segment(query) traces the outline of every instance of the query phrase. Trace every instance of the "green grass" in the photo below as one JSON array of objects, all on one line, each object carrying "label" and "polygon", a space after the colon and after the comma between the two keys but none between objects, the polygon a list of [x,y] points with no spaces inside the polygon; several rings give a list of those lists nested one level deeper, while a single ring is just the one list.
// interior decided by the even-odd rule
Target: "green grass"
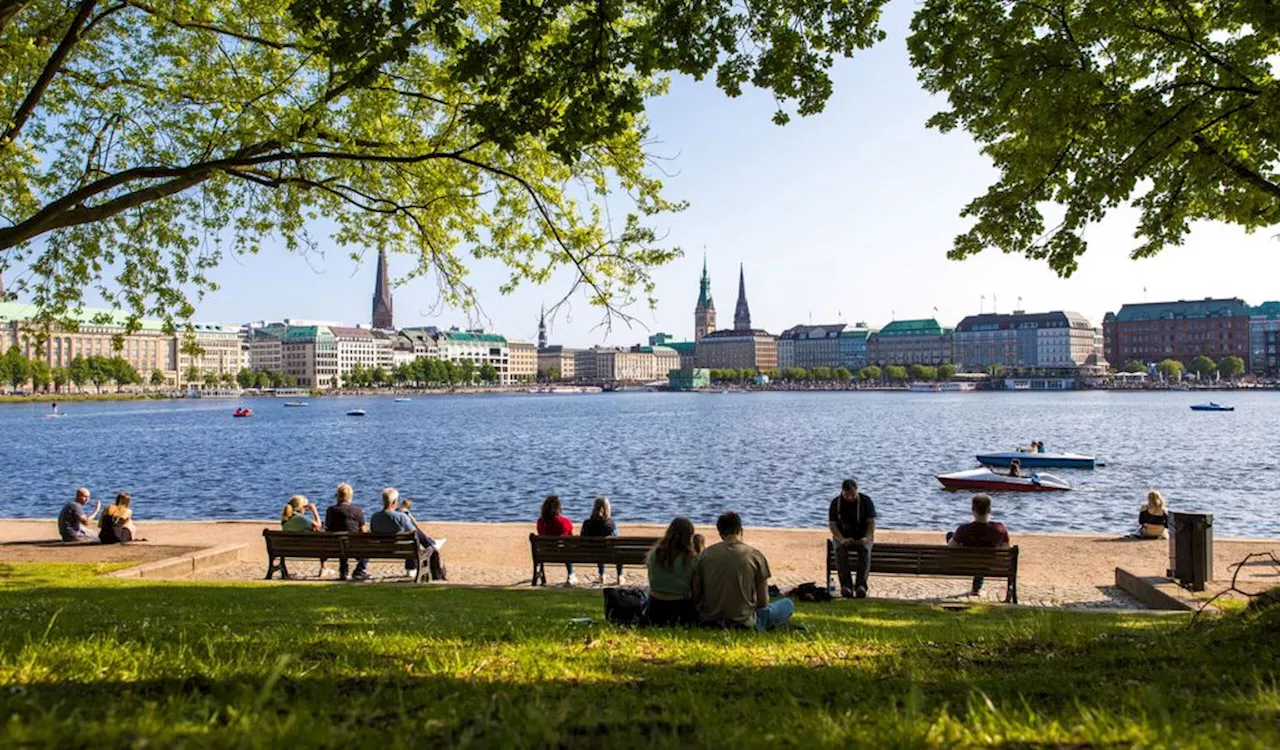
[{"label": "green grass", "polygon": [[571,625],[570,618],[601,615],[599,592],[456,589],[391,585],[358,586],[164,583],[100,579],[84,566],[0,566],[0,746],[281,746],[379,747],[450,745],[494,746],[773,745],[817,746],[1019,745],[1280,746],[1280,609],[1230,616],[1188,630],[1185,617],[1091,614],[991,607],[951,613],[932,606],[863,601],[801,606],[797,617],[809,630],[769,634]]}]

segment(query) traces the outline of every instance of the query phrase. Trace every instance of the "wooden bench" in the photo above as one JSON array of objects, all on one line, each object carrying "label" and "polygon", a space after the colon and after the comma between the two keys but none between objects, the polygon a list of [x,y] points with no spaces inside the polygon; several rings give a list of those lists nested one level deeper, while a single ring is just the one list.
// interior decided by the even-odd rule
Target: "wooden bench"
[{"label": "wooden bench", "polygon": [[[1006,602],[1017,603],[1016,591],[1018,547],[998,548],[970,548],[934,545],[875,543],[871,553],[870,572],[891,575],[908,575],[971,578],[975,576],[1007,579]],[[826,567],[828,588],[832,588],[833,574],[837,569],[837,549],[832,539],[827,541]],[[856,572],[860,556],[866,551],[859,544],[847,548],[850,569]]]},{"label": "wooden bench", "polygon": [[637,537],[615,536],[611,537],[543,536],[529,534],[534,574],[530,585],[546,585],[545,563],[558,563],[624,565],[644,565],[649,551],[659,541],[659,537]]},{"label": "wooden bench", "polygon": [[328,533],[324,532],[302,533],[267,530],[263,531],[269,562],[266,579],[270,580],[277,571],[284,573],[284,560],[288,558],[318,559],[322,563],[328,559],[384,559],[413,561],[417,563],[414,579],[415,583],[421,582],[427,571],[429,549],[421,544],[416,533],[410,531],[393,534],[352,534],[345,532]]}]

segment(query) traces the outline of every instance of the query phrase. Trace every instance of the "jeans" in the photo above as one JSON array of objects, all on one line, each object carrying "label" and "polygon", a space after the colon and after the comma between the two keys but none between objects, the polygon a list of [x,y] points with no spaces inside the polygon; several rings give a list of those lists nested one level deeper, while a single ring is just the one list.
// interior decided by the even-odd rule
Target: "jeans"
[{"label": "jeans", "polygon": [[770,602],[767,606],[757,609],[756,614],[756,630],[761,631],[768,631],[786,623],[794,613],[795,605],[789,598],[783,597]]},{"label": "jeans", "polygon": [[[837,543],[837,553],[836,558],[837,570],[842,591],[855,588],[855,586],[849,565],[849,560],[846,552],[848,548],[842,548]],[[864,544],[865,553],[861,555],[856,575],[856,587],[865,591],[868,587],[868,580],[873,542]]]},{"label": "jeans", "polygon": [[[367,567],[369,563],[369,558],[360,558],[357,561],[354,571],[354,576],[361,577],[367,573]],[[339,577],[345,580],[348,576],[349,568],[349,558],[340,558],[339,563]]]},{"label": "jeans", "polygon": [[[984,585],[985,579],[983,576],[974,576],[972,582],[971,591],[976,594],[980,592]],[[949,544],[954,536],[954,532],[947,532],[945,538]]]},{"label": "jeans", "polygon": [[[598,564],[598,573],[601,578],[603,578],[605,574],[605,564]],[[616,566],[616,572],[619,577],[621,577],[624,571],[624,566],[620,564]]]}]

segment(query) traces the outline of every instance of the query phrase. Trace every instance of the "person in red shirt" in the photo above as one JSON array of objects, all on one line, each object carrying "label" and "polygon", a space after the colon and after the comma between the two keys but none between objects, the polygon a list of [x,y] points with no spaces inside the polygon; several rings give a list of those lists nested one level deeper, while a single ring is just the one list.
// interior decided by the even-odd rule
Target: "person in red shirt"
[{"label": "person in red shirt", "polygon": [[[540,516],[536,524],[536,533],[540,536],[573,536],[573,525],[571,521],[562,515],[562,504],[558,495],[548,495],[542,504]],[[566,563],[567,575],[566,586],[574,586],[577,582],[572,563]]]},{"label": "person in red shirt", "polygon": [[[946,538],[948,546],[986,548],[1006,548],[1011,544],[1005,524],[990,521],[992,500],[989,495],[977,494],[972,499],[971,505],[974,521],[960,526],[953,532],[948,532]],[[970,595],[979,596],[985,579],[981,576],[974,576]]]}]

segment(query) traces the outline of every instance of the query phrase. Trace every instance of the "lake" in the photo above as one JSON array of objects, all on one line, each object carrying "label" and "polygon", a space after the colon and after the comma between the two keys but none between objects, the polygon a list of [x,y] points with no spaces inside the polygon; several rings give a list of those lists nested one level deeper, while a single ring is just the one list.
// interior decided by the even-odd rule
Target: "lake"
[{"label": "lake", "polygon": [[[0,517],[53,517],[78,486],[85,485],[106,502],[120,489],[132,492],[138,519],[274,519],[290,494],[304,493],[324,509],[340,480],[355,486],[357,502],[372,512],[382,486],[397,486],[424,520],[533,522],[544,494],[558,492],[574,522],[588,515],[594,494],[610,496],[618,522],[665,522],[678,513],[705,524],[725,509],[739,510],[748,526],[824,527],[827,505],[844,477],[853,476],[876,503],[882,528],[949,528],[967,519],[970,494],[943,492],[934,474],[975,467],[974,454],[1044,440],[1048,450],[1092,453],[1107,466],[1091,471],[1050,470],[1075,486],[1069,493],[996,494],[994,514],[1014,531],[1129,532],[1148,488],[1161,488],[1173,509],[1212,511],[1217,535],[1280,537],[1276,489],[1280,392],[1213,393],[1213,398],[1237,406],[1234,413],[1197,413],[1187,407],[1208,397],[1195,392],[923,393],[882,392],[420,396],[401,404],[388,397],[315,398],[307,408],[285,408],[283,399],[66,403],[63,419],[45,419],[48,404],[0,405]],[[253,418],[233,419],[232,410],[241,403],[255,409]],[[352,407],[368,410],[365,418],[344,416]]]}]

